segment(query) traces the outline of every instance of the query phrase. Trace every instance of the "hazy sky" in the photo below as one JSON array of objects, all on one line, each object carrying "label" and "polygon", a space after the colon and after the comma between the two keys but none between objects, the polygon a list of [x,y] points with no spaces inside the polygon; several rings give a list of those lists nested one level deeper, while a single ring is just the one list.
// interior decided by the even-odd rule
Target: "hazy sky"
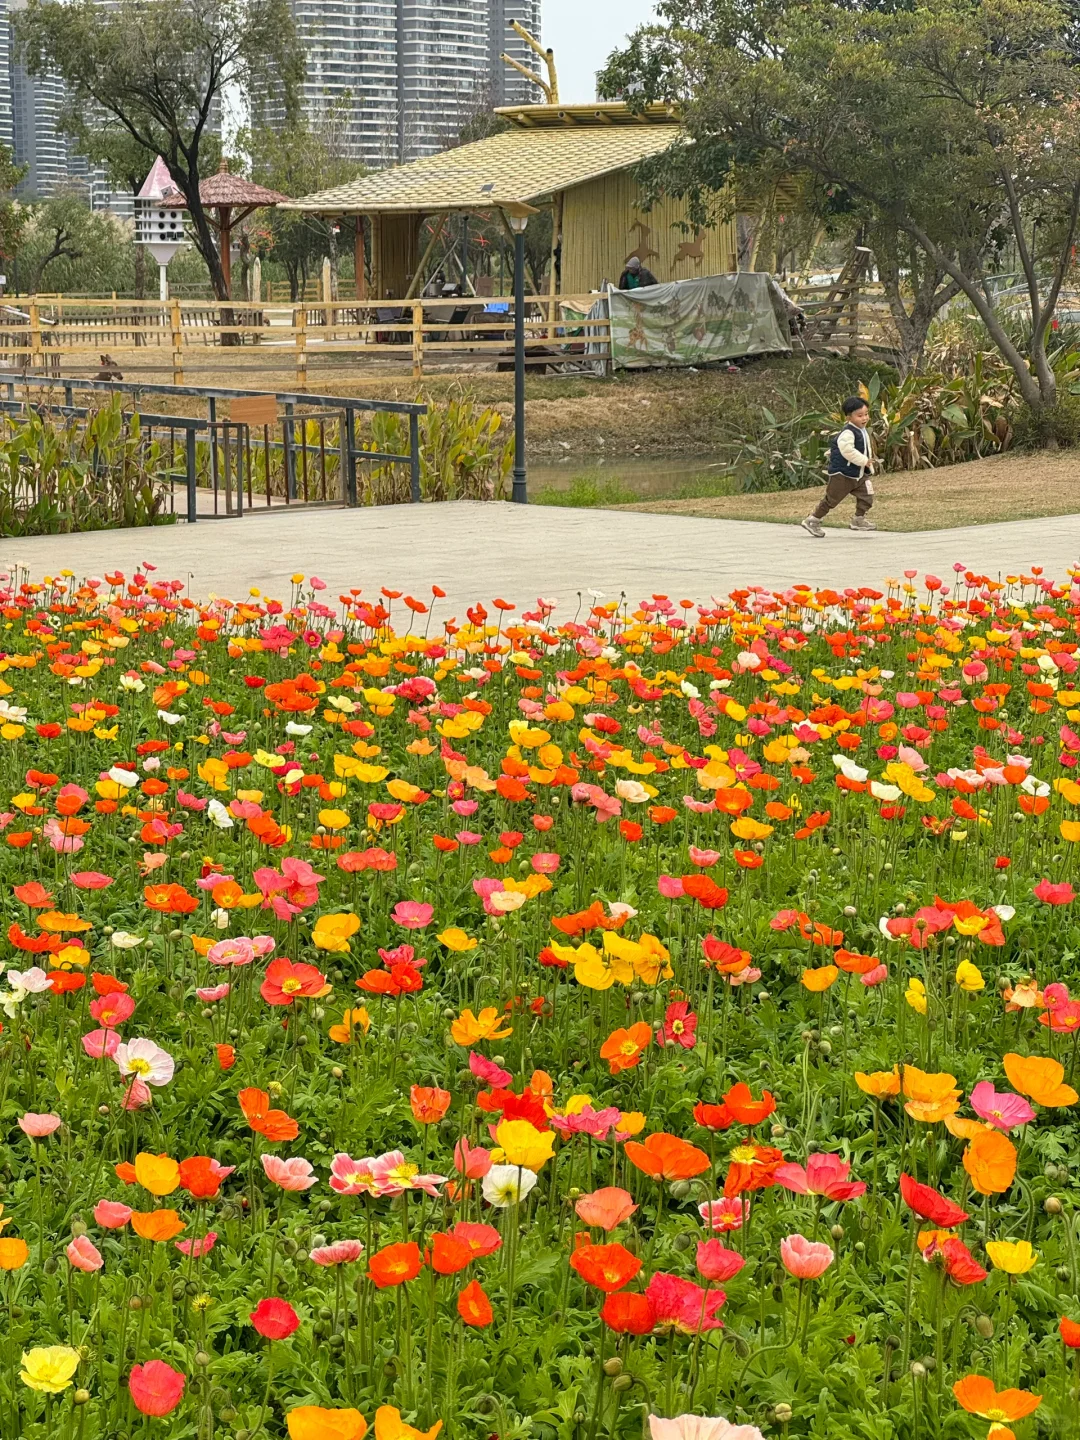
[{"label": "hazy sky", "polygon": [[654,0],[542,0],[542,24],[544,45],[554,47],[559,79],[560,98],[567,103],[587,103],[595,98],[594,75],[603,65],[611,51],[620,45],[627,33],[654,17]]}]

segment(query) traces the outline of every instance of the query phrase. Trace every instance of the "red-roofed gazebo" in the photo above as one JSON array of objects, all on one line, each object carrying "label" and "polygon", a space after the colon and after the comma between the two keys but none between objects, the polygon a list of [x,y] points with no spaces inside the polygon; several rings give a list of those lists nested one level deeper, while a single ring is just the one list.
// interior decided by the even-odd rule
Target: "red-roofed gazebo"
[{"label": "red-roofed gazebo", "polygon": [[226,286],[231,295],[231,230],[255,210],[262,208],[272,208],[287,201],[289,197],[229,173],[227,161],[223,158],[218,173],[201,182],[199,188],[200,199],[217,234],[220,259]]}]

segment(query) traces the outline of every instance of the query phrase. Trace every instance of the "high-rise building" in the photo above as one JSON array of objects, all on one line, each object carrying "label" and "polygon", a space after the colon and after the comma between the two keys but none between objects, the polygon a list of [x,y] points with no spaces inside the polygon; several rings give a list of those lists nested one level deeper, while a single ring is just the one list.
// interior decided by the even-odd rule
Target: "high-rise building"
[{"label": "high-rise building", "polygon": [[490,53],[489,60],[492,99],[496,106],[535,103],[543,98],[543,92],[501,59],[502,53],[509,55],[534,73],[547,73],[533,49],[510,27],[516,20],[537,39],[541,39],[541,0],[489,0],[490,13],[489,32]]},{"label": "high-rise building", "polygon": [[[336,124],[345,157],[375,168],[407,161],[446,148],[479,109],[537,98],[538,92],[500,60],[503,50],[535,69],[540,61],[509,27],[515,18],[536,34],[539,30],[541,0],[290,0],[300,43],[306,53],[306,72],[300,91],[304,112],[313,123],[332,109],[344,109],[344,125]],[[273,102],[262,111],[271,124],[281,116]]]}]

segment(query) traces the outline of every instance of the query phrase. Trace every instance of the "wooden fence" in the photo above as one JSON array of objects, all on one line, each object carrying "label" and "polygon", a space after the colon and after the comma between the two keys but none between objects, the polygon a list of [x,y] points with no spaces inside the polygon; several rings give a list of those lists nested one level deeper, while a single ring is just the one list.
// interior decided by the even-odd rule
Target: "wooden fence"
[{"label": "wooden fence", "polygon": [[[509,369],[513,362],[513,321],[508,298],[382,300],[379,304],[345,301],[230,303],[174,299],[167,302],[41,296],[0,304],[0,368],[60,376],[118,370],[128,377],[167,377],[175,385],[185,384],[185,373],[245,375],[257,371],[287,374],[297,390],[307,389],[309,368],[373,369],[420,378],[427,373],[493,364]],[[794,288],[788,292],[807,316],[802,340],[808,350],[839,353],[890,352],[895,348],[891,319],[879,287],[832,285]],[[561,372],[610,361],[610,322],[606,319],[580,320],[595,301],[595,295],[527,296],[525,361],[532,370]]]}]

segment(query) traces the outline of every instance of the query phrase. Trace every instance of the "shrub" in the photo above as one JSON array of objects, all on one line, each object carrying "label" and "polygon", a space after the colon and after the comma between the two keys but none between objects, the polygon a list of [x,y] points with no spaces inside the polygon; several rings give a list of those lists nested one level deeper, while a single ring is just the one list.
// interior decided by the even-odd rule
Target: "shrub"
[{"label": "shrub", "polygon": [[1014,443],[1020,447],[1034,450],[1054,445],[1070,449],[1080,443],[1080,395],[1060,394],[1056,406],[1036,411],[1025,405],[1013,416]]}]

